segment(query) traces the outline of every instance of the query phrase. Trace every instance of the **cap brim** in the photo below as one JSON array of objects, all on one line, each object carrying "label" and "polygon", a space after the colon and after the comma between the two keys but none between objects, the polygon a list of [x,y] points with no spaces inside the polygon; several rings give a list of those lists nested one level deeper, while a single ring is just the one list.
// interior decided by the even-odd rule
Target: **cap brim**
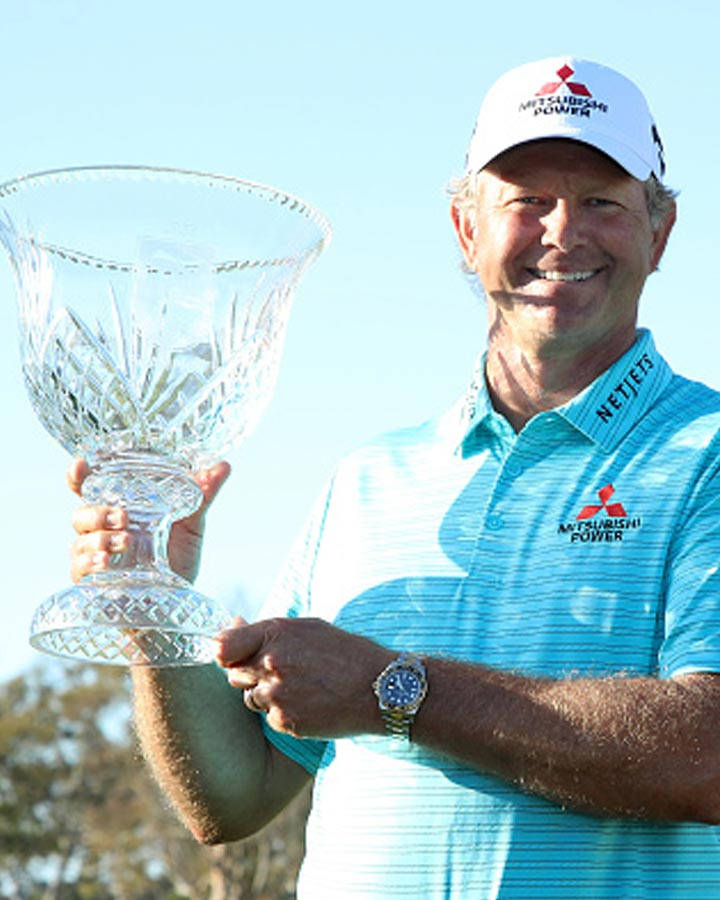
[{"label": "cap brim", "polygon": [[652,173],[652,167],[623,143],[605,134],[589,131],[585,129],[574,129],[570,127],[560,127],[541,134],[523,135],[510,142],[504,142],[503,146],[495,147],[487,151],[482,159],[469,157],[467,163],[467,172],[479,172],[501,154],[515,147],[540,140],[557,139],[574,140],[598,149],[614,161],[633,177],[641,181],[647,180]]}]

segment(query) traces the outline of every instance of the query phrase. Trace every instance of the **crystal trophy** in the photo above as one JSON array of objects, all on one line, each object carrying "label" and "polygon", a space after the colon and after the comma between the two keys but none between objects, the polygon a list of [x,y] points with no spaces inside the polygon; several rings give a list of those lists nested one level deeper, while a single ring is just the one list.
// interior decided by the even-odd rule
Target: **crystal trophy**
[{"label": "crystal trophy", "polygon": [[280,361],[294,284],[330,238],[327,219],[297,198],[270,187],[229,177],[170,169],[133,166],[102,166],[50,171],[0,184],[0,238],[10,258],[17,289],[21,354],[25,382],[36,414],[49,432],[73,455],[85,457],[91,469],[81,492],[86,503],[126,507],[133,547],[106,572],[92,574],[47,599],[34,613],[30,644],[50,654],[99,663],[163,666],[197,665],[212,660],[213,636],[232,621],[226,612],[169,569],[165,548],[171,523],[196,511],[203,495],[190,473],[213,464],[248,435],[272,395]]}]

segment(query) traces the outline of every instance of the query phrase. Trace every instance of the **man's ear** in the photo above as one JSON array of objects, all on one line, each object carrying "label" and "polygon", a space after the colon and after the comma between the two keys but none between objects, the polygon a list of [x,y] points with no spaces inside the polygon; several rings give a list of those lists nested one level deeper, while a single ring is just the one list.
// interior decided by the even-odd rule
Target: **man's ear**
[{"label": "man's ear", "polygon": [[476,250],[475,237],[476,230],[475,225],[475,217],[473,211],[468,209],[466,204],[460,204],[454,199],[450,206],[451,219],[465,261],[468,267],[474,271]]},{"label": "man's ear", "polygon": [[651,271],[657,271],[669,237],[676,220],[677,210],[674,201],[672,209],[658,227],[654,230],[651,252]]}]

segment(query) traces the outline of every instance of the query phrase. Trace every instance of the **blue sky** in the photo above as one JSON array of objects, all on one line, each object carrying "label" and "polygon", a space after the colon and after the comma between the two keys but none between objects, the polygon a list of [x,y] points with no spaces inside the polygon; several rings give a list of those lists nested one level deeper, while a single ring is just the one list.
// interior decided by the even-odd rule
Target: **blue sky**
[{"label": "blue sky", "polygon": [[[333,223],[334,239],[297,290],[276,396],[254,435],[230,456],[235,472],[213,512],[200,588],[251,614],[269,585],[310,505],[340,455],[378,432],[432,416],[453,401],[469,377],[474,357],[484,345],[484,311],[461,277],[448,217],[445,185],[460,169],[482,93],[502,71],[525,61],[569,52],[617,67],[645,89],[667,150],[667,183],[681,191],[679,220],[661,270],[648,281],[641,316],[676,369],[720,388],[718,289],[714,272],[718,226],[713,187],[720,145],[716,38],[720,16],[715,2],[605,2],[599,5],[461,2],[436,3],[366,0],[363,4],[205,1],[0,0],[2,22],[0,179],[59,166],[104,163],[146,163],[221,172],[282,187],[320,208]],[[0,258],[0,373],[5,413],[4,439],[0,445],[4,590],[0,594],[0,678],[38,658],[25,639],[31,612],[42,598],[66,584],[72,498],[63,485],[68,458],[36,422],[21,384],[11,268]]]}]

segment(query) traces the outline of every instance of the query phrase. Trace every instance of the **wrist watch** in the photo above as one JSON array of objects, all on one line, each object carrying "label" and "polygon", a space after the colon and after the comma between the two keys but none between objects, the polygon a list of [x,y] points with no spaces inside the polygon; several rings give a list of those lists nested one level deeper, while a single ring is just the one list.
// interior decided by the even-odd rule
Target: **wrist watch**
[{"label": "wrist watch", "polygon": [[377,676],[372,686],[378,701],[378,706],[389,736],[406,742],[410,740],[410,727],[427,693],[428,685],[425,667],[423,663],[418,657],[408,653],[403,653],[394,660]]}]

